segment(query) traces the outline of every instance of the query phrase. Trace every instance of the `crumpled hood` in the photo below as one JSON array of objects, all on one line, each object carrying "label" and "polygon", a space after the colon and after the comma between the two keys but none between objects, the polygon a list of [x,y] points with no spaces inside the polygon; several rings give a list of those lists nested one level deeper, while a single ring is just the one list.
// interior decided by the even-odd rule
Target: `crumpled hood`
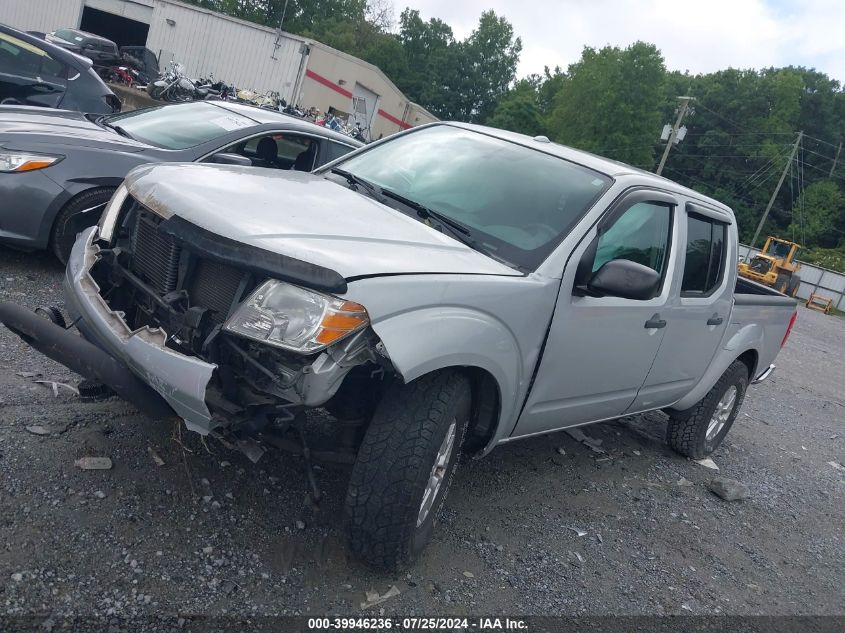
[{"label": "crumpled hood", "polygon": [[3,106],[0,110],[0,145],[6,143],[14,149],[28,150],[31,143],[43,144],[55,147],[61,145],[108,147],[130,152],[136,152],[151,149],[149,145],[121,136],[113,131],[101,127],[89,120],[80,112],[47,108],[18,106],[13,107]]},{"label": "crumpled hood", "polygon": [[130,194],[143,205],[165,218],[175,215],[199,227],[242,243],[312,263],[336,271],[345,278],[391,274],[434,273],[456,273],[517,276],[521,273],[478,252],[417,220],[324,177],[300,172],[247,167],[171,163],[138,167],[128,174],[126,181]]}]

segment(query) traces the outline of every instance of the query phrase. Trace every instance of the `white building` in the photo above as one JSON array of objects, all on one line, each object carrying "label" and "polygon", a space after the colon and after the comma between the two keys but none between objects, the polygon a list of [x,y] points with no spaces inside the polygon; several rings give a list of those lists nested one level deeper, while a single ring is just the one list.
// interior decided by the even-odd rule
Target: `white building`
[{"label": "white building", "polygon": [[276,91],[289,102],[326,111],[330,108],[352,115],[375,138],[437,119],[422,107],[409,101],[378,67],[317,42],[173,0],[0,0],[0,21],[20,30],[46,32],[62,28],[77,28],[107,37],[121,46],[142,45],[154,51],[163,67],[172,60],[180,62],[190,77],[206,77],[212,74],[218,79],[259,92]]}]

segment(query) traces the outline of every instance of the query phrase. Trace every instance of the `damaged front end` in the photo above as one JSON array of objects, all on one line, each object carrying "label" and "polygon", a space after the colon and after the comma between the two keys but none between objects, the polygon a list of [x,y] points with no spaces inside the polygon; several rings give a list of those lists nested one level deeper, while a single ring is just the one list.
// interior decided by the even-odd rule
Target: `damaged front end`
[{"label": "damaged front end", "polygon": [[127,366],[159,394],[191,430],[241,443],[263,434],[286,430],[304,409],[323,406],[336,394],[349,373],[381,377],[392,369],[362,307],[328,293],[346,291],[346,281],[336,273],[292,258],[240,244],[208,232],[173,216],[165,218],[126,195],[115,196],[104,217],[105,226],[88,228],[76,242],[66,272],[67,306],[84,337]]}]

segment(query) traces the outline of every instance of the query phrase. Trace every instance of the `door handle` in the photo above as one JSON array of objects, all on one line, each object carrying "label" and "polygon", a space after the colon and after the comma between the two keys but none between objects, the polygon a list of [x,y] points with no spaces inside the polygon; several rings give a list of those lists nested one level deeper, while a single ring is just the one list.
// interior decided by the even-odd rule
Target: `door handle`
[{"label": "door handle", "polygon": [[655,329],[664,328],[667,324],[666,320],[660,319],[660,314],[655,314],[650,319],[646,321],[644,327],[647,329]]},{"label": "door handle", "polygon": [[32,89],[38,92],[49,92],[53,91],[53,87],[48,84],[36,84],[32,86]]},{"label": "door handle", "polygon": [[722,324],[723,322],[723,318],[717,315],[712,316],[709,320],[708,318],[707,325],[710,326],[717,326]]}]

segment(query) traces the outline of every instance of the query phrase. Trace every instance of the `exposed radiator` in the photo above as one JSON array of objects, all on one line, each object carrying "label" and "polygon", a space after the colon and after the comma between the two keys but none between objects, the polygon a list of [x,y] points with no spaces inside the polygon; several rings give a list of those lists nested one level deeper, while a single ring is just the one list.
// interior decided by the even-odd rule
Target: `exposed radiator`
[{"label": "exposed radiator", "polygon": [[131,265],[132,270],[161,294],[165,294],[174,290],[178,280],[178,267],[181,248],[173,238],[157,231],[158,220],[150,213],[139,209],[137,215],[131,242],[133,254]]},{"label": "exposed radiator", "polygon": [[187,285],[188,294],[191,306],[201,306],[211,310],[211,316],[214,321],[221,323],[225,320],[243,276],[243,272],[230,266],[202,258],[197,264]]}]

